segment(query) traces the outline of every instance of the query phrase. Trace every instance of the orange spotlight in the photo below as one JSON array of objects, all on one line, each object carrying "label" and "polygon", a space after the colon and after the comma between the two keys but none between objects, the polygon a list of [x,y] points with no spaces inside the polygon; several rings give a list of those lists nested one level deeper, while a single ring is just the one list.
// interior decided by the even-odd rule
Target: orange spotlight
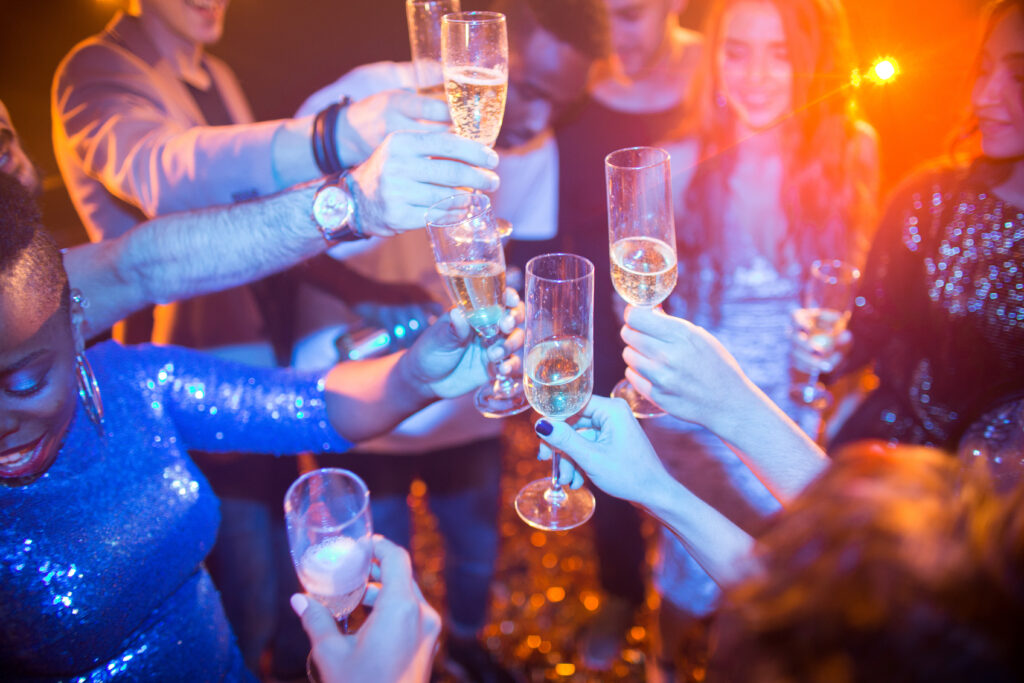
[{"label": "orange spotlight", "polygon": [[885,84],[892,81],[900,72],[898,63],[893,57],[882,57],[875,61],[867,74],[867,78],[877,85]]}]

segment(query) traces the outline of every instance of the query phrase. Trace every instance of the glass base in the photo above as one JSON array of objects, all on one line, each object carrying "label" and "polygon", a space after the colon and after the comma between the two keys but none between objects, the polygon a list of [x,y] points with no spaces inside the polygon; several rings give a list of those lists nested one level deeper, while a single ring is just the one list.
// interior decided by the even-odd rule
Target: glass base
[{"label": "glass base", "polygon": [[661,417],[667,413],[654,403],[650,401],[640,393],[625,379],[616,384],[611,394],[612,398],[622,398],[628,402],[635,417],[639,419]]},{"label": "glass base", "polygon": [[512,381],[510,386],[505,392],[495,392],[494,383],[482,387],[475,395],[474,403],[478,411],[486,417],[497,418],[507,417],[528,410],[529,406],[521,381]]},{"label": "glass base", "polygon": [[525,523],[532,527],[543,530],[567,530],[580,526],[589,520],[595,510],[595,498],[589,489],[583,488],[574,490],[563,487],[559,489],[551,487],[551,477],[532,481],[522,488],[515,499],[516,512]]},{"label": "glass base", "polygon": [[820,411],[829,408],[832,404],[833,399],[831,393],[820,382],[815,384],[806,384],[793,387],[790,392],[790,397],[798,402]]}]

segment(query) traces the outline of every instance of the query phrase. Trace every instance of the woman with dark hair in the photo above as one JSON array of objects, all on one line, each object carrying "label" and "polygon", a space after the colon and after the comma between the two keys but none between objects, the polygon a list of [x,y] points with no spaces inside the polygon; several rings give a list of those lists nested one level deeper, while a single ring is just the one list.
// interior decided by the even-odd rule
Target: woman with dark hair
[{"label": "woman with dark hair", "polygon": [[[82,319],[79,298],[70,291],[60,252],[39,222],[39,213],[24,187],[10,175],[0,174],[0,557],[0,673],[4,679],[235,680],[249,678],[203,561],[216,535],[219,516],[216,498],[186,452],[193,448],[278,453],[341,451],[357,441],[378,435],[437,398],[459,395],[486,380],[481,348],[460,314],[443,315],[407,352],[365,362],[338,364],[324,376],[242,366],[182,348],[101,343],[85,352],[79,327]],[[510,332],[515,321],[508,315],[502,328]],[[489,356],[504,355],[504,348],[491,347]],[[516,346],[522,336],[516,332],[508,346]],[[513,292],[505,302],[517,305]]]},{"label": "woman with dark hair", "polygon": [[932,167],[912,176],[895,192],[882,221],[865,268],[861,291],[850,324],[854,345],[840,373],[872,363],[880,383],[841,427],[833,442],[838,445],[862,438],[877,438],[954,449],[969,424],[1010,395],[1024,391],[1024,86],[1024,3],[1017,0],[1001,0],[990,6],[972,88],[971,113],[958,142],[980,142],[980,153],[966,160]]},{"label": "woman with dark hair", "polygon": [[[668,149],[672,160],[680,266],[679,285],[668,305],[674,313],[704,326],[720,338],[758,385],[793,418],[809,424],[817,415],[789,398],[791,317],[804,277],[815,258],[858,259],[866,247],[868,227],[872,224],[877,181],[877,152],[874,132],[857,114],[848,78],[854,67],[846,16],[839,0],[721,0],[712,6],[705,29],[706,46],[690,94],[687,116]],[[671,459],[670,470],[725,508],[742,527],[752,530],[779,505],[714,435],[691,424],[676,423],[651,432],[661,452]],[[673,536],[664,533],[654,580],[664,596],[662,626],[668,638],[688,616],[709,611],[718,593]],[[666,642],[666,656],[678,649]],[[730,490],[744,491],[740,501]]]}]

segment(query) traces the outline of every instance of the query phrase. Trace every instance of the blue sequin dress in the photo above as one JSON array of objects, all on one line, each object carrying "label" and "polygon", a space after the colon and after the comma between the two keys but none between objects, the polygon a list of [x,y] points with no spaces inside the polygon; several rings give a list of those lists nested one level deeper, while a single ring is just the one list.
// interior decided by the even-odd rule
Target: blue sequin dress
[{"label": "blue sequin dress", "polygon": [[323,382],[318,377],[230,364],[200,353],[173,347],[124,347],[109,341],[88,351],[102,392],[106,414],[106,437],[99,436],[79,405],[55,463],[40,479],[24,487],[0,488],[0,678],[8,680],[133,681],[137,680],[226,681],[249,679],[214,588],[202,563],[215,539],[219,518],[217,498],[186,452],[190,449],[284,453],[345,450],[350,446],[327,423]]},{"label": "blue sequin dress", "polygon": [[896,192],[883,219],[865,267],[860,295],[849,325],[855,341],[844,370],[872,363],[881,383],[842,426],[832,446],[862,438],[878,438],[897,442],[932,445],[952,450],[971,422],[1006,398],[1024,392],[1024,210],[998,198],[990,190],[990,168],[982,161],[970,167],[936,167],[914,176]]}]

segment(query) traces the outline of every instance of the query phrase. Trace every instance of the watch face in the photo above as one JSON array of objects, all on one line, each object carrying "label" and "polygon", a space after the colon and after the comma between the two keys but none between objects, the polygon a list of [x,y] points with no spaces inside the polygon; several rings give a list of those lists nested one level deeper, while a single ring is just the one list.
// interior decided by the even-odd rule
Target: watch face
[{"label": "watch face", "polygon": [[326,231],[335,231],[345,226],[351,218],[353,211],[353,207],[351,199],[342,189],[335,185],[326,185],[316,192],[313,204],[313,215],[318,225]]}]

